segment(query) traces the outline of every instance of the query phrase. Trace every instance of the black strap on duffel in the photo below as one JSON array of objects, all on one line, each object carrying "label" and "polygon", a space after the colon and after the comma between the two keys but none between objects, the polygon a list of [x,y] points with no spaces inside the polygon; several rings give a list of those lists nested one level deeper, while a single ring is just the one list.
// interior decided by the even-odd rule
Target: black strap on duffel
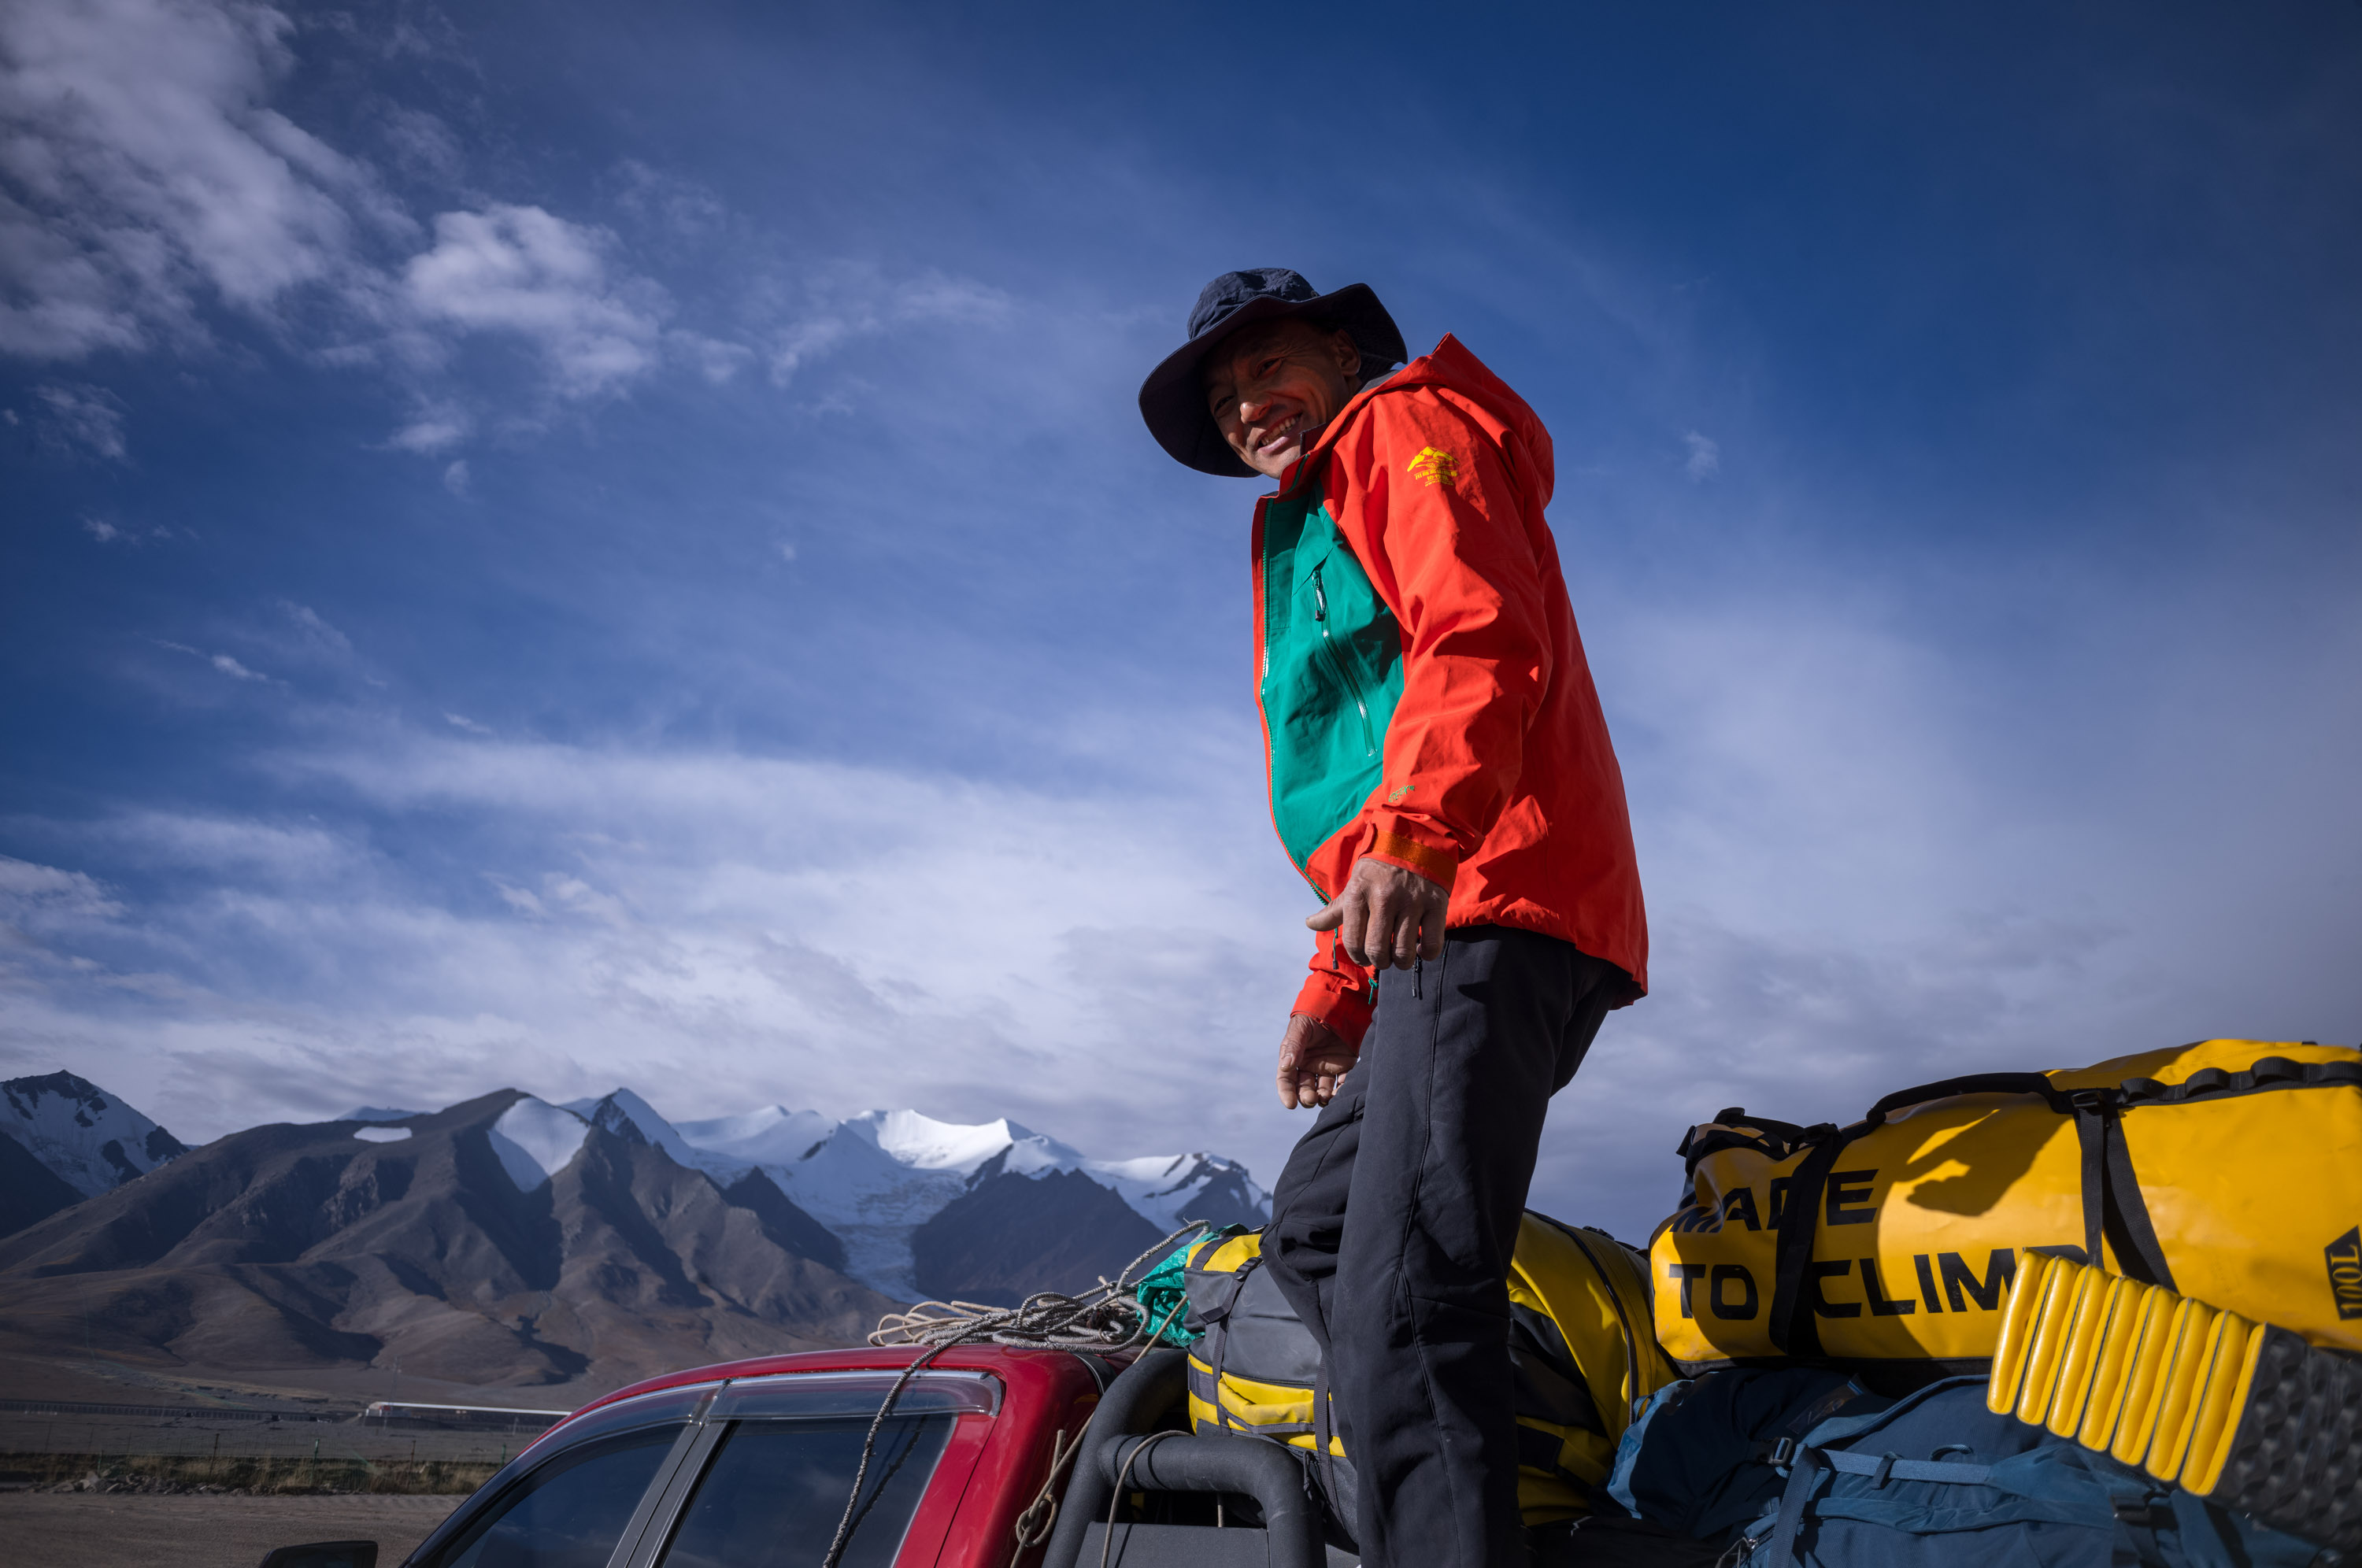
[{"label": "black strap on duffel", "polygon": [[1818,1286],[1810,1275],[1818,1215],[1827,1178],[1849,1143],[1884,1124],[1890,1113],[1933,1100],[1973,1094],[2024,1095],[2041,1099],[2056,1112],[2075,1117],[2081,1144],[2086,1259],[2097,1259],[2103,1234],[2128,1276],[2171,1288],[2172,1278],[2134,1172],[2119,1122],[2130,1086],[2062,1093],[2041,1073],[1986,1073],[1963,1076],[1898,1091],[1877,1101],[1863,1121],[1845,1128],[1827,1123],[1794,1130],[1788,1154],[1802,1146],[1810,1150],[1791,1180],[1777,1222],[1777,1264],[1768,1328],[1773,1344],[1789,1356],[1816,1356],[1821,1350],[1816,1316],[1805,1307]]}]

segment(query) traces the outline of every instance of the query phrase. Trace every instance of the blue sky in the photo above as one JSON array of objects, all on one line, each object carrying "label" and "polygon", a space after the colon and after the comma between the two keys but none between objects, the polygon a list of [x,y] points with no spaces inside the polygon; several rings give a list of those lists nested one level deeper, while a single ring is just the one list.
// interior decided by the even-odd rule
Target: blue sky
[{"label": "blue sky", "polygon": [[1644,1231],[1672,1191],[1681,1129],[1732,1102],[1805,1121],[1855,1113],[1885,1089],[1969,1067],[2066,1065],[2217,1033],[2352,1041],[2362,1025],[2362,833],[2353,803],[2362,755],[2362,12],[2347,6],[1293,8],[1275,31],[1223,7],[270,6],[210,0],[21,0],[0,15],[0,424],[8,570],[0,575],[0,1072],[80,1070],[194,1141],[255,1122],[522,1087],[556,1099],[627,1084],[678,1118],[767,1103],[1015,1118],[1101,1155],[1211,1146],[1271,1174],[1297,1129],[1266,1086],[1310,903],[1269,834],[1250,690],[1245,546],[1253,488],[1173,466],[1140,428],[1131,395],[1213,272],[1274,263],[1379,290],[1416,347],[1453,332],[1532,402],[1559,445],[1553,524],[1628,779],[1655,937],[1654,996],[1617,1016],[1554,1113],[1536,1200],[1566,1217]]}]

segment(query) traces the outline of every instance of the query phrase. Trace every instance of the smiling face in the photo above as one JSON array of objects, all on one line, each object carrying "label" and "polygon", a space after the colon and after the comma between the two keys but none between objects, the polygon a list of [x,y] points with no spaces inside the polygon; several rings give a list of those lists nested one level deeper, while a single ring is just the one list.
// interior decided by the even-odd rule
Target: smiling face
[{"label": "smiling face", "polygon": [[1204,360],[1201,372],[1211,414],[1232,450],[1254,471],[1277,480],[1357,390],[1362,358],[1349,331],[1324,331],[1302,320],[1285,319],[1245,328],[1217,345]]}]

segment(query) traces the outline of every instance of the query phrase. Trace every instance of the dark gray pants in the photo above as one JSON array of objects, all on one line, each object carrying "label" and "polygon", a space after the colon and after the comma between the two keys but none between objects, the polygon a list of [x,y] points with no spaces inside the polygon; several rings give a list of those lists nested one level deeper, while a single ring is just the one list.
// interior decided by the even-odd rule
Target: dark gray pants
[{"label": "dark gray pants", "polygon": [[1518,1512],[1507,1277],[1551,1096],[1571,1078],[1628,979],[1620,969],[1553,938],[1498,926],[1451,932],[1440,961],[1383,976],[1373,1025],[1344,1088],[1295,1149],[1276,1186],[1264,1259],[1291,1305],[1324,1344],[1341,1436],[1358,1478],[1358,1535],[1364,1568],[1514,1568],[1526,1559]]}]

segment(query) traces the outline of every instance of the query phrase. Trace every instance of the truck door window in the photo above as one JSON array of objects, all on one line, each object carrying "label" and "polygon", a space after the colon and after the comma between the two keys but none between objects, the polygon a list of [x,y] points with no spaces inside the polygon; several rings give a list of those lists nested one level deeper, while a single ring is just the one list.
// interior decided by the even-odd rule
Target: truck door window
[{"label": "truck door window", "polygon": [[[818,1568],[835,1535],[855,1476],[870,1421],[866,1418],[741,1420],[727,1433],[686,1507],[659,1568]],[[889,1568],[955,1424],[952,1415],[893,1417],[881,1427],[842,1568]]]},{"label": "truck door window", "polygon": [[620,1535],[682,1427],[678,1422],[635,1430],[562,1451],[529,1474],[421,1568],[604,1568]]}]

